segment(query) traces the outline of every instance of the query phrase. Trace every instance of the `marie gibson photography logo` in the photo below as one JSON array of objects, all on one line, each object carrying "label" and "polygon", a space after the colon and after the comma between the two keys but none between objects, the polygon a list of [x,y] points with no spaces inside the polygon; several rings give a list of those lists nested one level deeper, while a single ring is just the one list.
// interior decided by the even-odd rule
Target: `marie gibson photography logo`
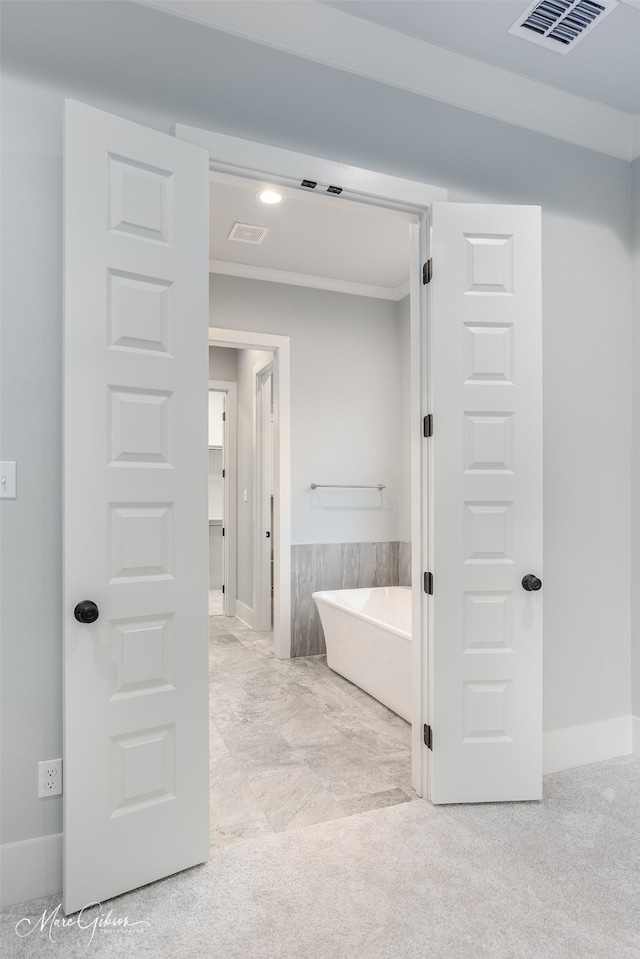
[{"label": "marie gibson photography logo", "polygon": [[15,931],[17,936],[23,939],[40,934],[45,934],[51,942],[57,942],[65,930],[77,929],[81,934],[78,939],[79,942],[84,941],[87,946],[91,945],[98,931],[106,930],[141,931],[151,926],[151,922],[144,920],[133,920],[126,916],[115,914],[113,909],[105,910],[100,902],[89,902],[75,915],[67,917],[62,913],[62,904],[59,904],[49,912],[45,909],[38,918],[24,917],[16,922]]}]

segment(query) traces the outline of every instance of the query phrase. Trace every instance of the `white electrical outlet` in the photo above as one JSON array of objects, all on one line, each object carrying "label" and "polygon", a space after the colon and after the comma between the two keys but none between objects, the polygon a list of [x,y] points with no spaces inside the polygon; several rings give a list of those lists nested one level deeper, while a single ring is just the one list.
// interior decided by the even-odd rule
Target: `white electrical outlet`
[{"label": "white electrical outlet", "polygon": [[62,759],[56,759],[38,763],[38,794],[39,798],[60,795],[62,794]]}]

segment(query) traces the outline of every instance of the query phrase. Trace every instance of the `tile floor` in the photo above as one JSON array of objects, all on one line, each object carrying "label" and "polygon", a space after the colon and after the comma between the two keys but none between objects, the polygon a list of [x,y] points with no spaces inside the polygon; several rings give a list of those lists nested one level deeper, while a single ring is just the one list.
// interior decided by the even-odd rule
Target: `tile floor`
[{"label": "tile floor", "polygon": [[417,799],[411,786],[410,725],[327,667],[324,655],[280,661],[272,655],[272,633],[256,633],[235,618],[210,615],[211,851],[241,840],[275,832],[281,832]]}]

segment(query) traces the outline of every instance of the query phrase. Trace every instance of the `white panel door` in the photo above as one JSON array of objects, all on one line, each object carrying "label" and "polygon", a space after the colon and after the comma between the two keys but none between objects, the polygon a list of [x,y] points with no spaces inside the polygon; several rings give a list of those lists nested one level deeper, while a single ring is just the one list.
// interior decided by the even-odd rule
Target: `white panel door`
[{"label": "white panel door", "polygon": [[[65,112],[65,294],[64,775],[64,907],[67,914],[208,859],[208,789],[208,710],[207,609],[208,157],[203,149],[69,100]],[[100,615],[95,621],[79,622],[73,611],[82,600],[96,603]]]},{"label": "white panel door", "polygon": [[432,209],[433,278],[430,287],[431,392],[434,429],[432,444],[432,566],[431,711],[433,735],[431,758],[431,800],[437,803],[539,799],[541,795],[542,633],[541,592],[523,589],[522,580],[528,573],[542,579],[542,387],[541,364],[541,248],[539,208],[438,203]]}]

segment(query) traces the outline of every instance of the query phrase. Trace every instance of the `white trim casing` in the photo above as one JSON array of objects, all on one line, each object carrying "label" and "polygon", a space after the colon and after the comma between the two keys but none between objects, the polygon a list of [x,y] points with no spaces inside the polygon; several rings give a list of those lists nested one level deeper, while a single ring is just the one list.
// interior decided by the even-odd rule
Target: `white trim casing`
[{"label": "white trim casing", "polygon": [[632,716],[632,739],[633,755],[640,757],[640,717]]},{"label": "white trim casing", "polygon": [[0,846],[0,906],[5,907],[39,898],[60,894],[62,890],[62,833],[6,844]]},{"label": "white trim casing", "polygon": [[543,733],[543,775],[630,754],[632,750],[632,716],[624,716],[613,719]]},{"label": "white trim casing", "polygon": [[145,0],[149,5],[246,39],[420,95],[628,161],[633,159],[634,115],[576,95],[548,84],[480,61],[429,42],[317,3],[203,3],[198,0]]},{"label": "white trim casing", "polygon": [[[279,439],[275,463],[275,484],[278,492],[274,506],[274,523],[277,534],[274,539],[274,655],[278,658],[291,658],[291,514],[290,417],[290,340],[288,336],[242,331],[212,327],[209,331],[209,344],[244,349],[271,350],[274,354],[277,366],[277,397],[279,421],[278,435]],[[236,602],[236,615],[245,621],[243,613],[249,608]],[[254,612],[250,610],[248,614],[252,618]]]}]

